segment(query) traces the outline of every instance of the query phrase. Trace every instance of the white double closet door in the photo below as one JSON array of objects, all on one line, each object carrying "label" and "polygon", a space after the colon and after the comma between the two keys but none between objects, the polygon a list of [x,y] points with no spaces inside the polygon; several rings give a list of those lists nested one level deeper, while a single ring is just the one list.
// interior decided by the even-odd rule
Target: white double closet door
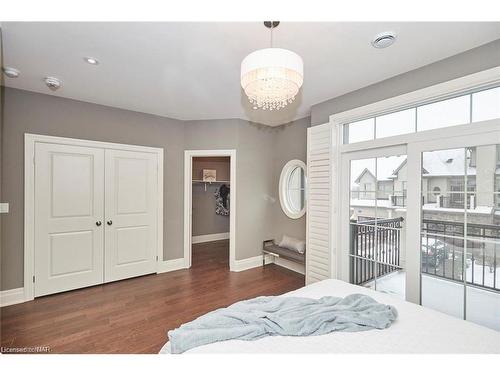
[{"label": "white double closet door", "polygon": [[40,296],[137,276],[155,272],[158,229],[157,155],[152,153],[48,143],[35,143],[35,189],[34,203],[35,295]]}]

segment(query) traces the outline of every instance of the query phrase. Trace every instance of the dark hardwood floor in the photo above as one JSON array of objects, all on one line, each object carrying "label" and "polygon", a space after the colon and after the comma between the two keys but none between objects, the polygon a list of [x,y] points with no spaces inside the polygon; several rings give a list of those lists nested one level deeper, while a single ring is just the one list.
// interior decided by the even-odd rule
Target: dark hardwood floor
[{"label": "dark hardwood floor", "polygon": [[25,303],[1,308],[1,347],[28,347],[49,346],[51,353],[157,353],[165,342],[167,331],[210,311],[233,303],[237,301],[263,295],[276,295],[304,286],[304,276],[272,264],[237,273],[228,271],[228,241],[217,241],[193,246],[192,268],[167,273],[151,275],[39,298]]}]

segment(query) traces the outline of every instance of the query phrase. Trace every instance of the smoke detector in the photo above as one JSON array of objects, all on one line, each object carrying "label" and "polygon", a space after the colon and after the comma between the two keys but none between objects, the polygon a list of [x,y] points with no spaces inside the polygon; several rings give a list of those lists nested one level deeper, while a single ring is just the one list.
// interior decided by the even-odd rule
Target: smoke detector
[{"label": "smoke detector", "polygon": [[44,80],[45,84],[53,91],[55,91],[61,87],[61,82],[58,78],[52,77],[46,77]]},{"label": "smoke detector", "polygon": [[396,34],[393,32],[389,31],[385,31],[376,35],[373,39],[371,43],[373,47],[380,49],[389,47],[390,46],[395,42],[396,38]]},{"label": "smoke detector", "polygon": [[2,69],[5,75],[10,78],[16,78],[20,75],[20,71],[14,68],[10,67],[5,67]]}]

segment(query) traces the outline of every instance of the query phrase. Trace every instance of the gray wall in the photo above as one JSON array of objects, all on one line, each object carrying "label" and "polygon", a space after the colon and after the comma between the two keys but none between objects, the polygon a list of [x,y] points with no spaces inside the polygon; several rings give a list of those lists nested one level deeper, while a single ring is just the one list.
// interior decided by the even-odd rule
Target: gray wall
[{"label": "gray wall", "polygon": [[[184,149],[237,149],[237,235],[236,258],[243,259],[261,254],[261,240],[282,234],[274,221],[280,209],[277,190],[281,160],[280,152],[288,153],[306,147],[305,129],[310,122],[309,118],[278,128],[257,125],[241,120],[195,121],[187,122],[46,95],[8,88],[4,88],[2,150],[1,201],[10,202],[10,213],[2,217],[1,260],[1,291],[21,287],[23,283],[24,133],[30,133],[150,146],[164,148],[164,260],[183,257],[183,209]],[[291,131],[288,143],[280,143],[277,139]],[[289,233],[291,229],[285,228],[287,220],[281,216],[279,223],[284,226],[283,232]],[[291,220],[293,231],[298,223]]]},{"label": "gray wall", "polygon": [[312,106],[311,113],[311,126],[327,123],[330,115],[348,110],[433,85],[491,68],[500,66],[500,39],[467,51],[397,76]]},{"label": "gray wall", "polygon": [[262,246],[262,240],[268,238],[271,234],[273,204],[270,197],[273,193],[274,173],[272,164],[273,156],[273,143],[275,130],[266,126],[255,125],[243,120],[231,119],[227,120],[191,121],[186,123],[185,134],[185,149],[236,149],[236,260],[243,259],[258,255]]},{"label": "gray wall", "polygon": [[[2,198],[2,186],[1,182],[2,172],[2,151],[1,153],[2,148],[3,130],[3,119],[4,113],[3,109],[4,105],[4,92],[3,87],[4,79],[4,75],[0,73],[0,135],[0,202],[3,202],[1,198]],[[2,269],[2,234],[2,216],[5,214],[0,214],[0,273]],[[0,66],[3,66],[3,42],[2,35],[1,22],[0,24]],[[0,276],[0,290],[4,290],[3,285],[2,279]]]},{"label": "gray wall", "polygon": [[272,237],[279,241],[284,234],[298,238],[305,239],[306,225],[306,220],[305,216],[299,219],[291,219],[286,216],[281,208],[279,200],[279,180],[282,169],[287,162],[293,159],[298,159],[306,163],[307,129],[310,119],[305,118],[286,125],[282,126],[277,129],[273,146],[275,150],[273,164],[274,173],[273,182],[273,196],[276,200],[274,204],[273,214]]},{"label": "gray wall", "polygon": [[192,185],[192,236],[226,233],[230,232],[229,216],[218,215],[215,211],[216,206],[215,193],[220,186],[220,184],[207,184],[206,191],[204,184],[198,183]]},{"label": "gray wall", "polygon": [[24,133],[30,133],[150,146],[164,148],[164,245],[164,259],[172,259],[182,257],[183,251],[183,159],[184,129],[181,121],[51,96],[13,89],[5,88],[4,122],[2,150],[2,201],[10,203],[10,212],[2,218],[2,267],[1,271],[2,291],[23,286],[23,271],[24,169]]},{"label": "gray wall", "polygon": [[[215,210],[216,206],[215,193],[222,184],[215,184],[193,183],[192,188],[192,235],[194,236],[225,233],[229,233],[230,229],[229,216],[224,216],[216,214]],[[214,158],[208,157],[206,158],[194,158],[193,163],[193,179],[201,180],[203,175],[203,169],[215,169],[217,181],[230,181],[230,158]]]},{"label": "gray wall", "polygon": [[304,118],[283,126],[272,128],[238,119],[199,121],[187,121],[185,135],[186,149],[205,149],[209,148],[236,149],[236,183],[237,187],[236,204],[236,260],[261,255],[262,240],[271,238],[280,239],[283,234],[287,234],[305,238],[305,218],[295,220],[287,218],[283,213],[279,202],[278,187],[281,170],[286,162],[295,158],[305,161],[306,155],[306,130],[310,122],[310,118]]}]

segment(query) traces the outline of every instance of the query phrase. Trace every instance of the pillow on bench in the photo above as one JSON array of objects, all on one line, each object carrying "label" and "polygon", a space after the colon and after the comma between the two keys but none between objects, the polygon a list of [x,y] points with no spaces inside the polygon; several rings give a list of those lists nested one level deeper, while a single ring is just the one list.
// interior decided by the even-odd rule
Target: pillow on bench
[{"label": "pillow on bench", "polygon": [[306,246],[306,242],[303,240],[298,239],[284,235],[281,241],[278,246],[286,248],[297,252],[301,254],[304,254]]}]

